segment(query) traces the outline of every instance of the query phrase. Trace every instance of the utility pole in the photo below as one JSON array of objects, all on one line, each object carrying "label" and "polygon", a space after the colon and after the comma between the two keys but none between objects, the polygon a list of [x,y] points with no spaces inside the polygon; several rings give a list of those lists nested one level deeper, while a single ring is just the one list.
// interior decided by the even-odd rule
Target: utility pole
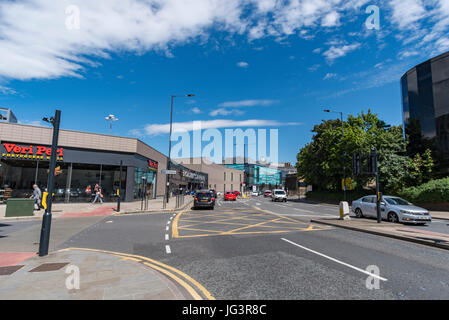
[{"label": "utility pole", "polygon": [[47,201],[47,207],[43,216],[41,232],[40,236],[39,249],[39,256],[44,256],[48,255],[49,242],[50,236],[51,222],[52,216],[51,212],[54,189],[54,181],[56,165],[57,155],[57,148],[58,142],[61,112],[60,110],[56,110],[54,119],[52,116],[49,121],[46,117],[42,120],[52,123],[53,127],[53,137],[51,151],[50,167],[49,172],[47,190],[48,194]]},{"label": "utility pole", "polygon": [[119,186],[117,194],[118,195],[117,204],[117,212],[120,212],[121,198],[121,192],[122,184],[121,186],[122,180],[122,170],[123,162],[121,159],[120,163],[120,167],[119,182]]},{"label": "utility pole", "polygon": [[[171,95],[171,100],[170,119],[170,123],[169,144],[169,151],[167,163],[167,167],[166,165],[167,170],[170,170],[171,164],[171,141],[172,131],[173,111],[173,106],[174,98],[177,97],[194,97],[194,94],[189,94],[187,95]],[[170,176],[168,173],[166,176],[166,203],[170,202],[169,201],[170,191]]]}]

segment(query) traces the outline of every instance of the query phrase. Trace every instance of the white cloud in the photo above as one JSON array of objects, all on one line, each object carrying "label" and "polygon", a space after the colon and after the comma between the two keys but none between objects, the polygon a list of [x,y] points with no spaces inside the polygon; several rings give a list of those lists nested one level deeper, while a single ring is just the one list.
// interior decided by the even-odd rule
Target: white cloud
[{"label": "white cloud", "polygon": [[322,19],[321,25],[324,27],[332,27],[340,25],[340,20],[339,22],[340,16],[340,15],[338,12],[334,11],[329,13]]},{"label": "white cloud", "polygon": [[14,95],[18,93],[13,89],[5,86],[4,86],[0,85],[0,93],[2,93],[4,95]]},{"label": "white cloud", "polygon": [[241,61],[242,62],[238,62],[237,65],[239,67],[243,68],[247,68],[249,65],[247,62]]},{"label": "white cloud", "polygon": [[195,107],[190,110],[190,111],[195,114],[199,114],[203,112],[197,107]]},{"label": "white cloud", "polygon": [[323,54],[329,62],[333,62],[334,60],[338,58],[343,57],[348,53],[355,50],[360,47],[360,43],[356,43],[349,45],[335,46],[333,45],[326,51]]},{"label": "white cloud", "polygon": [[[201,121],[201,129],[210,129],[231,128],[258,127],[275,127],[286,126],[301,125],[301,123],[293,122],[281,122],[270,120],[260,120],[256,119],[252,120],[246,120],[238,121],[222,119],[215,120],[211,120]],[[145,126],[144,130],[147,135],[153,135],[166,134],[170,132],[170,124],[151,124],[146,126]],[[173,123],[173,132],[189,132],[194,130],[194,121],[188,122],[181,122]]]},{"label": "white cloud", "polygon": [[337,77],[337,74],[333,73],[327,73],[323,79],[323,80],[327,80]]},{"label": "white cloud", "polygon": [[[207,39],[213,29],[232,34],[246,35],[249,39],[269,36],[281,39],[295,33],[309,37],[309,31],[318,30],[322,25],[335,26],[342,12],[350,11],[359,12],[365,0],[342,1],[338,0],[294,0],[290,1],[266,0],[92,0],[21,0],[21,1],[0,1],[0,79],[9,80],[49,79],[63,77],[83,77],[87,67],[98,67],[98,57],[108,58],[115,53],[129,52],[139,54],[152,50],[159,51],[168,57],[173,56],[170,48],[190,42]],[[74,4],[79,7],[80,28],[69,30],[66,26],[67,15],[66,8]]]},{"label": "white cloud", "polygon": [[391,0],[390,4],[392,8],[392,18],[393,22],[397,24],[400,29],[411,28],[413,24],[421,19],[425,17],[426,11],[425,6],[421,0]]},{"label": "white cloud", "polygon": [[262,106],[268,106],[278,102],[277,100],[270,100],[267,99],[263,100],[246,100],[232,101],[224,102],[219,104],[220,107],[243,107]]},{"label": "white cloud", "polygon": [[220,115],[224,116],[229,115],[240,115],[244,114],[244,112],[240,110],[235,109],[223,108],[219,108],[210,112],[209,115],[214,117]]}]

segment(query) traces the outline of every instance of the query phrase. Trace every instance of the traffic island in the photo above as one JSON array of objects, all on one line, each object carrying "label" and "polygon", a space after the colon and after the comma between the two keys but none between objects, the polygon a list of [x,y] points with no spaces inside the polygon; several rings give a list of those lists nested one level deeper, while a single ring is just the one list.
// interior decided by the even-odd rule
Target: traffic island
[{"label": "traffic island", "polygon": [[311,222],[341,228],[392,238],[411,242],[443,249],[449,250],[449,234],[440,233],[412,228],[405,225],[386,222],[379,223],[375,220],[367,219],[363,219],[351,217],[351,220],[341,220],[337,218],[327,218],[310,220]]}]

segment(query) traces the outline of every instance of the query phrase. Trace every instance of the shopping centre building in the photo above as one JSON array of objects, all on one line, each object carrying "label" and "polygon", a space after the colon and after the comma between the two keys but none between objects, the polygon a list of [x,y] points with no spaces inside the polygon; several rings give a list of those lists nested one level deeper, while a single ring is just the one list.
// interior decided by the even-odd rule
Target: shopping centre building
[{"label": "shopping centre building", "polygon": [[206,173],[208,176],[208,184],[205,185],[205,188],[212,189],[223,193],[227,191],[237,191],[241,192],[245,190],[245,171],[231,168],[218,164],[213,163],[209,160],[202,158],[179,158],[173,160],[190,169]]},{"label": "shopping centre building", "polygon": [[[147,190],[148,197],[156,197],[165,195],[166,177],[161,171],[166,168],[167,162],[166,156],[138,139],[66,130],[60,130],[57,154],[57,174],[55,178],[55,201],[88,201],[90,197],[85,192],[86,187],[90,185],[93,191],[95,184],[101,185],[106,201],[114,199],[120,184],[120,164],[122,164],[122,200],[129,201],[141,198],[143,190]],[[25,197],[31,194],[33,184],[37,184],[42,189],[46,188],[48,176],[49,162],[51,154],[52,128],[27,125],[14,123],[10,121],[0,121],[0,191],[8,190],[12,197]],[[170,193],[181,188],[185,190],[195,190],[208,185],[208,175],[180,165],[176,165],[176,174],[170,177]]]}]

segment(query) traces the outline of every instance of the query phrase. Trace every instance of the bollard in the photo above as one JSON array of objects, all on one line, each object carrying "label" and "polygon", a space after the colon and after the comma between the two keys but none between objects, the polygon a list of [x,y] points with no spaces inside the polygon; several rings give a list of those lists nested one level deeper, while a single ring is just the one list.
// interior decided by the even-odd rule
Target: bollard
[{"label": "bollard", "polygon": [[340,220],[348,220],[350,219],[349,214],[349,205],[347,201],[341,201],[340,204],[339,208],[340,210]]}]

